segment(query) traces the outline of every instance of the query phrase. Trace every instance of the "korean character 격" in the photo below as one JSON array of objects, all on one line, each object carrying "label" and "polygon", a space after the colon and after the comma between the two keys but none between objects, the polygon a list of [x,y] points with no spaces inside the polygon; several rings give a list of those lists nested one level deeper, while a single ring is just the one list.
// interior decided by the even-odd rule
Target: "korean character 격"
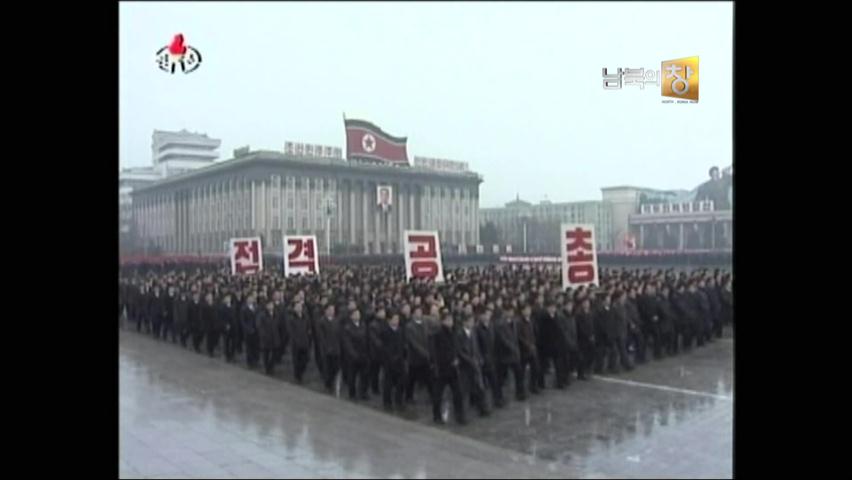
[{"label": "korean character \uaca9", "polygon": [[[603,85],[604,89],[622,89],[622,83],[623,69],[618,67],[617,74],[608,74],[607,68],[602,68],[603,81]],[[614,84],[611,82],[617,82]]]}]

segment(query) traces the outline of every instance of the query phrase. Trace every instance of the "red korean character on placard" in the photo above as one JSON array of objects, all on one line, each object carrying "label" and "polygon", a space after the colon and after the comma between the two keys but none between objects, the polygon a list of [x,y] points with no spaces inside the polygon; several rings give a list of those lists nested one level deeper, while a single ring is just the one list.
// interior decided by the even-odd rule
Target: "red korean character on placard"
[{"label": "red korean character on placard", "polygon": [[295,248],[288,254],[289,268],[300,268],[307,267],[308,271],[315,274],[315,245],[313,239],[302,240],[300,239],[289,239],[287,244]]},{"label": "red korean character on placard", "polygon": [[259,271],[259,247],[258,243],[255,239],[254,241],[239,241],[235,242],[236,251],[234,256],[235,262],[235,269],[237,273],[253,273]]},{"label": "red korean character on placard", "polygon": [[568,278],[571,283],[580,283],[593,282],[595,277],[595,269],[594,258],[592,254],[593,248],[591,242],[592,232],[578,227],[573,230],[566,231],[566,236],[568,256]]},{"label": "red korean character on placard", "polygon": [[435,259],[437,258],[436,241],[435,236],[421,235],[413,235],[409,237],[409,243],[414,244],[418,244],[416,250],[410,253],[410,258],[413,260],[411,266],[411,273],[414,278],[433,278],[437,276],[439,272],[439,267]]}]

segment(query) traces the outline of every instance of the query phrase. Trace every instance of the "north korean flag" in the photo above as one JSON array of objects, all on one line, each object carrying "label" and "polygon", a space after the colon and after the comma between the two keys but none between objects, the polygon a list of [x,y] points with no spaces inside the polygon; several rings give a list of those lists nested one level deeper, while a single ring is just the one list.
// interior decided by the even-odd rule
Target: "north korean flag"
[{"label": "north korean flag", "polygon": [[359,158],[404,165],[409,165],[406,147],[407,137],[395,137],[388,134],[372,123],[363,120],[345,119],[345,124],[347,139],[347,159]]}]

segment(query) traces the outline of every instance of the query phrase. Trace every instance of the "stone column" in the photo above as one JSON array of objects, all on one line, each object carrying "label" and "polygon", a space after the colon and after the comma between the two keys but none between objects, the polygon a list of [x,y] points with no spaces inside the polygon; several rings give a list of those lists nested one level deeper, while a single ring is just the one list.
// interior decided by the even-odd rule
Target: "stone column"
[{"label": "stone column", "polygon": [[644,248],[644,224],[640,224],[640,232],[638,246],[640,250]]},{"label": "stone column", "polygon": [[679,239],[678,250],[683,252],[684,248],[684,223],[680,221],[679,226]]},{"label": "stone column", "polygon": [[418,220],[415,215],[415,205],[419,197],[421,203],[425,193],[418,193],[418,185],[411,185],[410,190],[408,206],[409,208],[409,218],[407,227],[412,230],[421,228],[420,224]]},{"label": "stone column", "polygon": [[367,201],[368,203],[368,194],[367,196],[368,185],[368,181],[361,181],[361,204],[363,231],[364,232],[363,239],[363,247],[364,253],[370,253],[369,246],[368,212]]}]

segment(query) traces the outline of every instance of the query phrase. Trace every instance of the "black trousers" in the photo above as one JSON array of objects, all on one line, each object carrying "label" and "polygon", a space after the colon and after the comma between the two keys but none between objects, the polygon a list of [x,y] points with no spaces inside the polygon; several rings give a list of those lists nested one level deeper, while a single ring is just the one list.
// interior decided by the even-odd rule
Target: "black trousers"
[{"label": "black trousers", "polygon": [[694,323],[691,322],[683,326],[683,348],[687,350],[691,349],[695,344],[698,337],[698,326]]},{"label": "black trousers", "polygon": [[631,345],[635,348],[635,358],[638,363],[644,363],[647,359],[647,345],[646,332],[641,327],[636,329],[631,329],[628,334],[626,349]]},{"label": "black trousers", "polygon": [[224,341],[225,357],[228,362],[233,361],[235,356],[236,350],[236,333],[232,330],[227,330],[224,335]]},{"label": "black trousers", "polygon": [[448,385],[452,392],[453,409],[456,420],[460,423],[465,422],[465,416],[463,399],[461,391],[458,373],[455,369],[445,372],[439,372],[436,378],[432,399],[433,413],[433,419],[437,421],[442,419],[441,411],[441,407],[444,391]]},{"label": "black trousers", "polygon": [[603,373],[607,358],[607,354],[609,350],[610,341],[607,337],[598,336],[596,341],[595,352],[594,372],[597,374]]},{"label": "black trousers", "polygon": [[495,365],[491,364],[486,364],[481,367],[481,371],[484,387],[491,391],[492,399],[493,404],[498,407],[502,407],[504,405],[504,401],[502,391],[499,387]]},{"label": "black trousers", "polygon": [[409,366],[409,373],[406,388],[406,399],[409,401],[413,401],[413,397],[415,385],[418,383],[425,385],[430,396],[430,399],[433,394],[433,382],[431,370],[427,364]]},{"label": "black trousers", "polygon": [[320,347],[320,342],[318,341],[318,337],[314,335],[312,338],[316,340],[313,341],[314,357],[317,368],[321,378],[325,379],[324,368],[325,359]]},{"label": "black trousers", "polygon": [[538,349],[539,355],[539,371],[537,381],[539,389],[544,389],[546,386],[545,381],[545,377],[549,372],[552,362],[552,360],[545,350],[541,348]]},{"label": "black trousers", "polygon": [[626,370],[631,370],[633,367],[627,354],[625,342],[624,338],[615,338],[610,341],[609,348],[609,364],[608,366],[611,371],[618,371],[618,363],[620,362],[622,368]]},{"label": "black trousers", "polygon": [[281,341],[281,346],[278,348],[276,362],[280,364],[283,359],[284,355],[286,355],[288,348],[289,340],[289,336],[286,328],[279,328],[279,333]]},{"label": "black trousers", "polygon": [[579,356],[577,368],[578,376],[580,378],[587,378],[592,372],[594,365],[595,347],[593,342],[586,340],[578,340],[579,350]]},{"label": "black trousers", "polygon": [[190,335],[189,329],[184,325],[184,326],[179,327],[179,337],[180,343],[184,348],[187,347],[187,342]]},{"label": "black trousers", "polygon": [[529,391],[532,393],[537,393],[540,391],[538,382],[538,378],[540,374],[540,367],[537,355],[532,355],[528,356],[522,356],[520,366],[522,388],[526,389],[527,382],[526,381],[526,370],[528,365],[530,367],[529,386]]},{"label": "black trousers", "polygon": [[723,332],[723,320],[721,314],[719,314],[714,318],[713,327],[713,332],[717,338],[722,338]]},{"label": "black trousers", "polygon": [[555,377],[555,388],[564,388],[570,384],[569,353],[565,351],[554,357]]},{"label": "black trousers", "polygon": [[297,382],[301,383],[303,380],[303,376],[307,366],[309,353],[309,348],[300,348],[292,347],[292,357],[294,372],[294,376]]},{"label": "black trousers", "polygon": [[519,363],[498,363],[497,368],[497,389],[500,390],[502,398],[503,387],[508,376],[508,372],[512,371],[515,387],[515,397],[519,400],[525,398],[526,394],[524,390],[524,385],[522,372]]},{"label": "black trousers", "polygon": [[275,360],[277,353],[277,349],[265,348],[262,352],[264,370],[267,375],[272,375],[274,370]]},{"label": "black trousers", "polygon": [[170,340],[176,344],[177,338],[173,321],[164,321],[162,327],[162,338],[167,341]]},{"label": "black trousers", "polygon": [[156,316],[152,319],[152,328],[151,332],[156,339],[160,338],[162,323],[161,319]]},{"label": "black trousers", "polygon": [[243,345],[245,341],[245,335],[241,325],[239,325],[234,333],[236,340],[235,345],[236,351],[239,355],[243,353]]},{"label": "black trousers", "polygon": [[383,404],[386,408],[391,408],[394,404],[398,408],[404,408],[404,397],[407,384],[407,375],[404,367],[394,366],[394,368],[383,367],[384,371],[382,390]]},{"label": "black trousers", "polygon": [[201,347],[204,337],[204,331],[196,330],[192,332],[193,347],[196,352],[199,353],[201,352]]},{"label": "black trousers", "polygon": [[648,326],[645,330],[644,334],[646,346],[649,342],[653,345],[653,349],[654,357],[658,359],[662,358],[663,349],[662,348],[662,338],[659,326],[659,324],[653,324]]},{"label": "black trousers", "polygon": [[208,355],[212,357],[214,355],[215,351],[219,344],[220,336],[220,331],[208,331],[206,335],[206,343],[207,351]]},{"label": "black trousers", "polygon": [[325,386],[328,391],[332,391],[334,386],[333,383],[335,381],[339,368],[339,357],[336,355],[326,355],[324,358],[324,365],[323,369]]},{"label": "black trousers", "polygon": [[246,357],[247,365],[251,368],[257,367],[259,360],[259,336],[256,334],[251,334],[245,336],[246,350]]},{"label": "black trousers", "polygon": [[484,383],[481,377],[481,372],[469,367],[463,367],[460,370],[462,376],[461,383],[462,392],[464,396],[470,399],[470,404],[476,408],[481,415],[487,414],[488,410],[486,406]]},{"label": "black trousers", "polygon": [[380,358],[374,358],[370,360],[369,367],[369,372],[368,377],[371,389],[374,394],[379,394],[379,387],[380,371],[384,368]]},{"label": "black trousers", "polygon": [[359,398],[366,398],[367,396],[368,385],[369,363],[366,359],[358,361],[347,361],[346,367],[348,371],[348,381],[349,399],[356,399],[356,392]]}]

